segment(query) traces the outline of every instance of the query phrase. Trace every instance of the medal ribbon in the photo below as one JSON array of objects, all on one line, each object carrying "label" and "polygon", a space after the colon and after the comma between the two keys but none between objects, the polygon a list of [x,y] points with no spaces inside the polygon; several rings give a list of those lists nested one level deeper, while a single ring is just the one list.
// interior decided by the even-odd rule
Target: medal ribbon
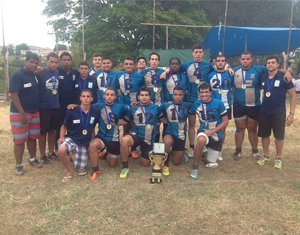
[{"label": "medal ribbon", "polygon": [[209,119],[209,111],[211,103],[211,100],[208,105],[207,103],[205,106],[206,108],[206,112],[204,112],[204,107],[203,103],[201,103],[204,115],[204,118],[207,123]]},{"label": "medal ribbon", "polygon": [[219,73],[221,74],[221,78],[219,80],[218,74],[216,71],[216,76],[219,81],[219,88],[221,91],[222,87],[221,86],[223,82],[224,74],[225,73]]},{"label": "medal ribbon", "polygon": [[80,110],[81,119],[84,131],[85,130],[87,130],[87,126],[89,121],[90,113],[90,108],[87,114],[87,118],[85,123],[84,120],[82,112],[83,113],[81,106],[79,106]]},{"label": "medal ribbon", "polygon": [[[251,67],[247,70],[242,70],[244,69],[241,68],[242,73],[242,77],[243,83],[244,85],[246,83],[247,75],[248,70],[249,71]],[[244,72],[245,71],[245,75],[244,77]]]},{"label": "medal ribbon", "polygon": [[[146,108],[145,106],[145,112],[143,109],[141,105],[140,106],[140,107],[145,118],[146,124],[149,124],[149,121],[147,115],[145,114]],[[148,104],[148,114],[150,117],[150,107]]]},{"label": "medal ribbon", "polygon": [[174,82],[175,86],[177,86],[178,80],[176,82],[173,76],[173,73],[171,76]]},{"label": "medal ribbon", "polygon": [[[273,84],[274,80],[274,76],[275,77],[274,75],[270,80],[269,76],[266,83],[267,83],[267,92],[270,92],[270,90]],[[271,79],[271,83],[270,81]]]},{"label": "medal ribbon", "polygon": [[[156,69],[155,71],[155,77],[154,86],[157,87],[157,82]],[[151,77],[154,81],[153,76],[151,68],[149,71],[150,71],[150,72]]]},{"label": "medal ribbon", "polygon": [[182,102],[180,106],[181,109],[180,114],[178,111],[175,104],[173,102],[173,105],[175,109],[175,111],[178,117],[178,121],[180,122],[180,117],[182,120],[183,116],[183,108],[184,102]]},{"label": "medal ribbon", "polygon": [[196,66],[195,60],[194,62],[193,62],[196,73],[196,76],[198,80],[202,71],[201,67],[202,69],[202,61],[198,63],[197,61],[198,65],[198,69]]},{"label": "medal ribbon", "polygon": [[80,76],[79,79],[79,88],[81,92],[85,87],[87,79],[87,77],[84,81],[83,88],[81,88],[81,82],[82,80]]},{"label": "medal ribbon", "polygon": [[105,104],[104,107],[105,111],[108,124],[112,123],[111,122],[112,117],[111,116],[112,113],[108,113],[110,114],[108,115],[107,109]]},{"label": "medal ribbon", "polygon": [[[57,80],[56,79],[55,72],[54,70],[54,75],[51,74],[47,67],[45,67],[46,70],[49,76],[49,79],[50,77],[53,82],[53,85],[52,86],[53,90],[56,90],[56,84]],[[51,78],[54,76],[54,79]]]},{"label": "medal ribbon", "polygon": [[107,74],[106,78],[105,75],[104,70],[102,73],[105,84],[104,82],[104,88],[106,88],[107,90],[108,85],[109,73],[105,73]]}]

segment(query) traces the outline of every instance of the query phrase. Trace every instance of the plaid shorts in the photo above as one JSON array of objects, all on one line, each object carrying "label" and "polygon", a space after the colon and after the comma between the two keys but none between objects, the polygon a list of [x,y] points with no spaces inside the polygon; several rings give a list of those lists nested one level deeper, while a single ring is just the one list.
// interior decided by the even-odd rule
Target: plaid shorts
[{"label": "plaid shorts", "polygon": [[71,138],[66,137],[64,140],[65,141],[58,146],[66,146],[68,151],[68,154],[73,153],[74,155],[74,167],[78,169],[84,169],[88,163],[89,159],[88,154],[88,147],[83,146],[79,146],[75,143],[73,141]]},{"label": "plaid shorts", "polygon": [[16,113],[10,112],[10,121],[13,139],[14,144],[21,144],[25,143],[28,139],[38,139],[40,135],[40,117],[39,112],[31,113],[26,113],[27,119],[28,119],[28,123],[26,124],[22,124],[21,122],[21,118],[20,113]]}]

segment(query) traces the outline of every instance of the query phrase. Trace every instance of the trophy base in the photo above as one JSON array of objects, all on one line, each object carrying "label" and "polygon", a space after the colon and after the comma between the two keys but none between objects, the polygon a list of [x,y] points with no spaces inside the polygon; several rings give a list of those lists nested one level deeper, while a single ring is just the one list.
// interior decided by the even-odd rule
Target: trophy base
[{"label": "trophy base", "polygon": [[157,177],[152,177],[151,179],[150,177],[150,182],[151,184],[158,183],[162,183],[162,179]]},{"label": "trophy base", "polygon": [[161,169],[157,170],[159,169],[153,169],[152,172],[152,177],[150,179],[150,183],[154,184],[155,183],[162,183],[162,176]]}]

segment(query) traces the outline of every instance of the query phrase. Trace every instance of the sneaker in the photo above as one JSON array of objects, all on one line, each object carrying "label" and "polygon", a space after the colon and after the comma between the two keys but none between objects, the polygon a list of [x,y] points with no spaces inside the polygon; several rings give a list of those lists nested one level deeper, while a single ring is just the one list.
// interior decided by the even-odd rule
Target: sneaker
[{"label": "sneaker", "polygon": [[210,168],[217,168],[218,167],[218,163],[209,163],[205,165],[207,166],[205,167]]},{"label": "sneaker", "polygon": [[169,167],[165,165],[163,168],[162,174],[165,176],[169,176],[170,174]]},{"label": "sneaker", "polygon": [[262,166],[263,165],[268,162],[269,162],[269,157],[264,157],[266,156],[262,157],[261,156],[260,161],[259,159],[256,163]]},{"label": "sneaker", "polygon": [[233,159],[237,161],[241,159],[241,153],[239,152],[235,152],[233,156]]},{"label": "sneaker", "polygon": [[51,163],[48,158],[47,156],[41,156],[40,159],[41,161],[44,165],[51,164]]},{"label": "sneaker", "polygon": [[81,176],[83,176],[87,174],[86,170],[84,169],[79,169],[78,171],[78,175]]},{"label": "sneaker", "polygon": [[104,150],[103,151],[99,153],[98,158],[103,158],[104,156],[107,152]]},{"label": "sneaker", "polygon": [[130,153],[132,158],[135,159],[139,158],[139,157],[136,151],[134,150],[135,151],[131,151],[131,153]]},{"label": "sneaker", "polygon": [[58,155],[54,152],[50,154],[48,154],[48,159],[59,160],[59,159]]},{"label": "sneaker", "polygon": [[92,172],[94,173],[90,176],[89,177],[90,180],[96,180],[99,175],[100,175],[100,171],[94,171],[96,172]]},{"label": "sneaker", "polygon": [[29,159],[29,166],[39,168],[41,168],[43,166],[35,157],[34,161],[30,161]]},{"label": "sneaker", "polygon": [[219,152],[219,156],[218,156],[217,160],[222,161],[223,161],[222,152]]},{"label": "sneaker", "polygon": [[22,176],[24,174],[23,170],[23,166],[24,165],[20,164],[16,166],[15,169],[15,175],[18,176]]},{"label": "sneaker", "polygon": [[129,174],[129,169],[127,168],[123,168],[120,174],[120,178],[127,178],[128,172]]},{"label": "sneaker", "polygon": [[186,150],[186,153],[189,158],[193,158],[194,154],[194,149],[192,148],[190,148]]},{"label": "sneaker", "polygon": [[257,160],[260,160],[261,159],[261,155],[258,153],[254,153],[250,156],[253,158]]},{"label": "sneaker", "polygon": [[197,169],[192,169],[192,170],[190,174],[191,178],[196,179],[198,179],[198,174],[199,170]]},{"label": "sneaker", "polygon": [[282,167],[282,160],[277,158],[275,161],[274,168],[277,169],[281,169]]}]

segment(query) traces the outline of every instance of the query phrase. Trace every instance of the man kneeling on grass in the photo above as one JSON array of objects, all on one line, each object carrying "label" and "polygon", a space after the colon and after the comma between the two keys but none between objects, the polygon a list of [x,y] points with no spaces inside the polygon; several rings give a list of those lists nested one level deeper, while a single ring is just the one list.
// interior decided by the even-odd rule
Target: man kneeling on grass
[{"label": "man kneeling on grass", "polygon": [[[75,109],[68,110],[62,126],[60,130],[60,137],[57,142],[59,144],[58,153],[60,160],[67,170],[67,174],[62,181],[67,182],[72,179],[73,170],[71,165],[70,156],[74,162],[74,167],[78,169],[78,174],[81,176],[86,174],[85,168],[88,162],[88,146],[90,142],[94,137],[95,133],[94,129],[97,121],[99,118],[99,112],[97,108],[91,107],[91,103],[93,99],[92,91],[85,89],[81,91],[80,97],[81,105],[73,108]],[[65,134],[67,130],[67,134]]]},{"label": "man kneeling on grass", "polygon": [[192,178],[197,179],[198,177],[199,160],[202,155],[204,146],[207,146],[208,150],[207,158],[201,159],[206,163],[206,167],[210,168],[214,168],[218,167],[217,159],[222,148],[222,130],[228,125],[228,121],[227,112],[223,103],[219,100],[211,98],[212,89],[209,83],[205,82],[199,86],[198,91],[200,95],[200,99],[194,102],[188,112],[192,115],[198,114],[199,120],[200,125],[198,131],[197,140],[197,144],[194,153],[193,164],[193,168],[190,175]]}]

